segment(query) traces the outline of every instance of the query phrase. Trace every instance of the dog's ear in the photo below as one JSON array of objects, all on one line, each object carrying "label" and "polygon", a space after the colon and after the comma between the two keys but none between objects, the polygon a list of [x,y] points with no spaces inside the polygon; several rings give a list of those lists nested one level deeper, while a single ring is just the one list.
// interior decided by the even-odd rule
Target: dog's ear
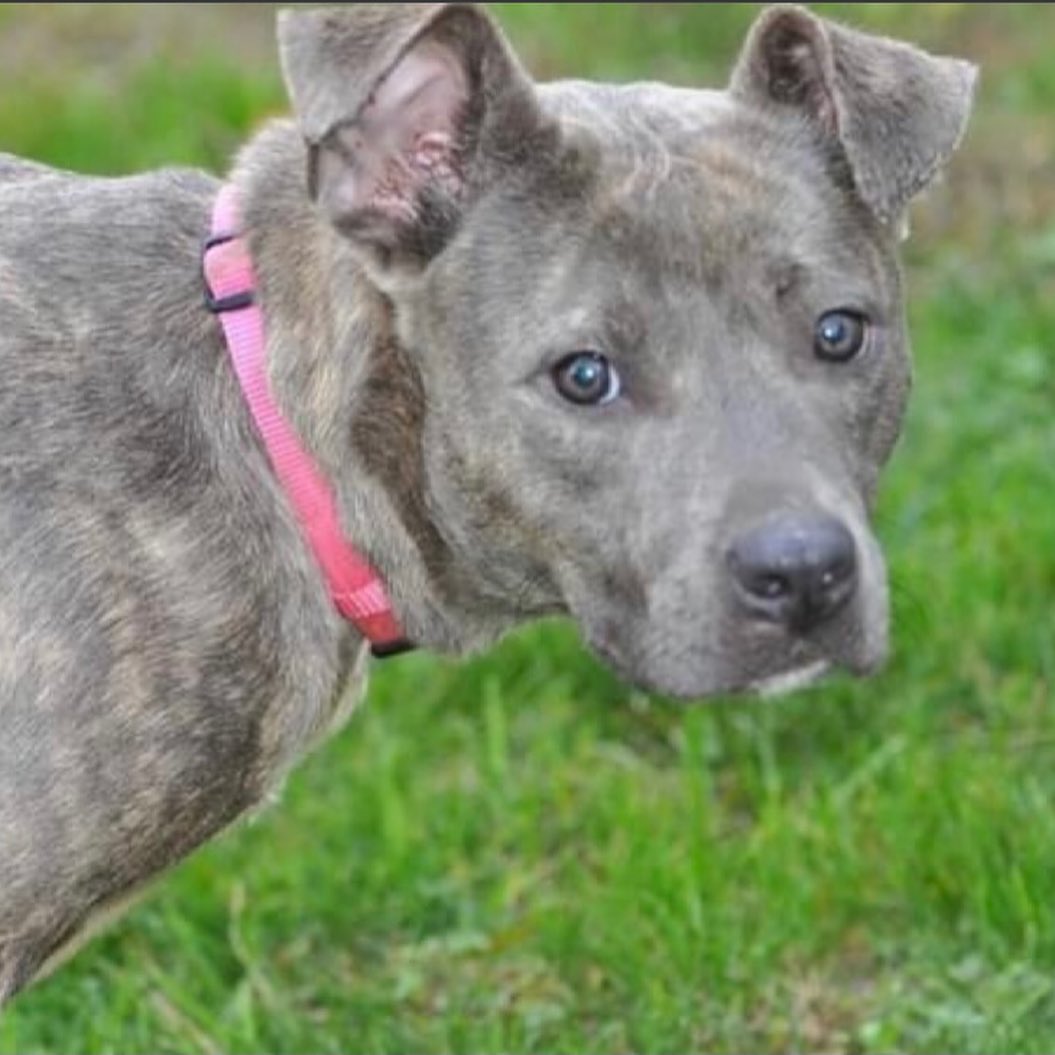
[{"label": "dog's ear", "polygon": [[280,12],[278,30],[282,67],[295,113],[309,150],[309,192],[339,230],[373,253],[377,262],[420,267],[443,248],[462,215],[483,186],[526,149],[542,123],[533,88],[491,17],[474,4],[358,4],[343,8]]},{"label": "dog's ear", "polygon": [[780,6],[764,11],[752,29],[729,86],[734,95],[751,102],[792,112],[841,145],[859,195],[884,224],[898,221],[910,200],[926,187],[960,144],[971,109],[978,68],[963,60],[933,56],[906,44],[858,32],[817,17],[798,6]]}]

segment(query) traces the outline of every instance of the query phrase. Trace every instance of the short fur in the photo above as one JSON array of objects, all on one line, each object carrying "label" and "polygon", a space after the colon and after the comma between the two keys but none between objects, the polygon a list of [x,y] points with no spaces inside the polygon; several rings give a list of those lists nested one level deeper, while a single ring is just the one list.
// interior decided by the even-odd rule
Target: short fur
[{"label": "short fur", "polygon": [[[383,575],[408,634],[423,646],[451,653],[480,648],[527,618],[571,615],[590,644],[635,684],[687,697],[743,688],[827,663],[870,671],[885,654],[887,610],[883,563],[866,521],[875,484],[899,431],[910,378],[896,245],[902,211],[953,151],[968,118],[973,68],[832,25],[796,7],[767,12],[753,31],[727,93],[651,85],[532,84],[489,15],[474,5],[368,5],[282,16],[279,41],[297,121],[276,121],[247,145],[234,169],[267,321],[272,379],[279,401],[333,483],[347,532]],[[252,426],[215,320],[203,309],[199,255],[218,181],[190,170],[95,180],[0,156],[0,921],[0,1001],[15,994],[101,915],[267,798],[296,760],[343,719],[362,688],[363,644],[334,611]],[[743,528],[784,509],[823,511],[847,524],[859,551],[860,585],[850,605],[814,632],[797,634],[747,618],[730,587],[725,548]],[[575,408],[558,397],[550,367],[581,348],[602,350],[619,365],[624,397],[606,408]],[[811,352],[816,317],[852,303],[874,317],[874,346],[854,364],[822,364]]]}]

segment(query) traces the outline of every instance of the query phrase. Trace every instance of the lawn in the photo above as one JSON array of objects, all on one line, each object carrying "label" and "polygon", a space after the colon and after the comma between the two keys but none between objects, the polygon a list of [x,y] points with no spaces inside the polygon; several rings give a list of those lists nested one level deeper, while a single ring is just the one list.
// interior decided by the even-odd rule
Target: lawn
[{"label": "lawn", "polygon": [[[841,680],[781,702],[722,701],[690,709],[628,691],[590,659],[568,626],[534,627],[483,658],[460,666],[418,655],[376,668],[368,703],[345,731],[297,771],[279,804],[185,864],[102,938],[0,1018],[0,1053],[175,1052],[1053,1052],[1055,1044],[1055,413],[1055,6],[950,4],[835,6],[852,20],[983,62],[984,82],[970,141],[949,178],[919,209],[908,261],[918,377],[907,433],[885,484],[878,523],[895,583],[895,652],[888,670],[868,684]],[[260,117],[282,108],[265,5],[0,5],[0,148],[87,170],[114,172],[174,161],[219,168]],[[534,5],[503,5],[502,17],[536,73],[720,83],[754,10],[746,5]]]}]

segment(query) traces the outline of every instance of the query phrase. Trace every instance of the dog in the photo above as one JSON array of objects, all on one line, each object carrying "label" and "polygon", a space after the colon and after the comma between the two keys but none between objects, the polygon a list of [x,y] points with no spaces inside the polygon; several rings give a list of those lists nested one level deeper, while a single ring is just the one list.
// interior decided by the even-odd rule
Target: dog
[{"label": "dog", "polygon": [[4,155],[0,167],[0,1003],[46,972],[156,876],[270,798],[296,760],[344,721],[362,690],[368,658],[413,646],[460,654],[485,647],[527,619],[570,616],[590,647],[632,684],[679,698],[791,686],[836,667],[867,675],[887,653],[888,600],[883,558],[868,521],[879,475],[897,440],[911,380],[898,247],[908,206],[948,162],[966,129],[977,72],[971,64],[836,25],[798,7],[769,8],[754,24],[725,91],[531,80],[490,15],[475,4],[356,5],[279,15],[279,53],[294,117],[268,124],[243,149],[225,186],[201,171],[170,170],[120,179],[84,178]]}]

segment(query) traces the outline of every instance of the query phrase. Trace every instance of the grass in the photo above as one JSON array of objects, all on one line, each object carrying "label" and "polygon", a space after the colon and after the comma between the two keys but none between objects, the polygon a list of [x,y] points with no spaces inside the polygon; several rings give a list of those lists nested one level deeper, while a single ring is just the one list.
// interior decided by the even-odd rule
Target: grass
[{"label": "grass", "polygon": [[[921,212],[910,264],[919,380],[904,442],[887,480],[878,524],[893,566],[896,651],[888,671],[867,685],[842,681],[776,704],[728,701],[688,710],[626,690],[587,657],[567,626],[536,627],[469,665],[416,656],[377,669],[368,704],[345,732],[296,772],[281,803],[186,863],[124,920],[0,1019],[0,1052],[553,1052],[812,1051],[1049,1052],[1055,1048],[1055,730],[1053,718],[1055,558],[1055,204],[1050,187],[1053,10],[1039,5],[863,5],[853,20],[984,60],[987,78],[971,142],[948,183]],[[260,115],[282,105],[260,11],[245,5],[161,6],[0,6],[0,147],[99,172],[173,161],[218,166]],[[538,71],[719,82],[752,12],[744,7],[651,5],[604,12],[553,4],[508,6],[502,14]]]}]

